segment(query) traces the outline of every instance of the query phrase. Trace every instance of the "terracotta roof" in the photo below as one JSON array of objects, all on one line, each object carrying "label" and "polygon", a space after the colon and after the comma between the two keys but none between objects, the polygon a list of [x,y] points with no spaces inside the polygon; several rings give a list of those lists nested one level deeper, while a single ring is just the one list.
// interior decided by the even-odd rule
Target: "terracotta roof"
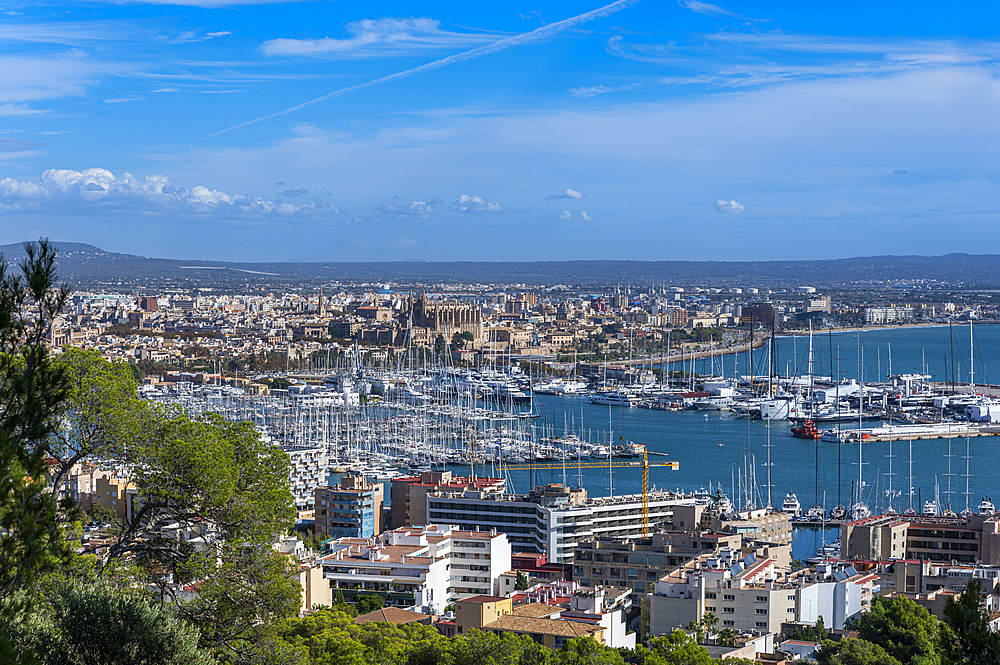
[{"label": "terracotta roof", "polygon": [[361,624],[371,622],[381,622],[397,624],[405,624],[425,620],[429,616],[393,607],[384,607],[369,613],[355,617],[355,624]]},{"label": "terracotta roof", "polygon": [[562,608],[540,603],[530,603],[513,606],[512,614],[516,616],[541,618],[548,617],[554,614],[561,612]]},{"label": "terracotta roof", "polygon": [[546,634],[565,637],[571,637],[591,636],[604,630],[602,626],[593,626],[574,621],[558,620],[510,615],[504,615],[496,621],[483,627],[487,630],[509,631],[513,632]]},{"label": "terracotta roof", "polygon": [[458,602],[490,603],[506,600],[504,598],[485,595],[479,595],[463,599]]}]

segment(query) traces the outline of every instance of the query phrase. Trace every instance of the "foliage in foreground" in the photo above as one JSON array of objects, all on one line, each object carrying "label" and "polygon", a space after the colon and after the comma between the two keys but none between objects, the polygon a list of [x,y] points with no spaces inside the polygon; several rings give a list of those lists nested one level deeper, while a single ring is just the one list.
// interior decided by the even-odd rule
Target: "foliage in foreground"
[{"label": "foliage in foreground", "polygon": [[94,663],[105,665],[195,665],[212,662],[209,653],[199,648],[199,630],[178,617],[166,607],[155,605],[138,594],[103,582],[66,581],[66,583],[37,594],[20,593],[4,601],[11,610],[16,604],[19,611],[12,612],[7,628],[14,646],[13,659],[20,662],[36,662],[42,665],[83,665]]}]

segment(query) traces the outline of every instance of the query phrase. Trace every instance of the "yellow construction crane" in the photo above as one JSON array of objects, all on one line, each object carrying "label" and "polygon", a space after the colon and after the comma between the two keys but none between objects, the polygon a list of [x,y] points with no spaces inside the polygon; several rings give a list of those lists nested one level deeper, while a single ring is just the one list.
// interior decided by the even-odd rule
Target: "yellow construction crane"
[{"label": "yellow construction crane", "polygon": [[679,470],[679,462],[672,461],[649,463],[648,455],[668,456],[663,453],[648,453],[644,447],[641,462],[637,461],[613,460],[570,463],[562,462],[557,463],[525,464],[513,464],[504,466],[507,470],[514,471],[541,470],[558,470],[570,468],[585,469],[627,468],[642,467],[642,478],[642,536],[647,537],[649,533],[649,467],[667,467],[673,470]]}]

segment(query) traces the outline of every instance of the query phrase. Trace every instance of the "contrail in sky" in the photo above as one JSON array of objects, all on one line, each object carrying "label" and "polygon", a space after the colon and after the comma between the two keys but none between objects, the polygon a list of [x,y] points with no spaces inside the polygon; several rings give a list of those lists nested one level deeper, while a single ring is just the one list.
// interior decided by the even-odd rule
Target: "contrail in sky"
[{"label": "contrail in sky", "polygon": [[211,138],[279,116],[291,113],[314,104],[358,90],[405,78],[453,64],[492,54],[517,46],[546,38],[550,35],[581,24],[615,13],[640,0],[618,0],[597,9],[560,21],[546,25],[529,32],[503,39],[409,69],[366,82],[339,89],[322,96],[274,113],[243,122],[197,139],[194,143]]}]

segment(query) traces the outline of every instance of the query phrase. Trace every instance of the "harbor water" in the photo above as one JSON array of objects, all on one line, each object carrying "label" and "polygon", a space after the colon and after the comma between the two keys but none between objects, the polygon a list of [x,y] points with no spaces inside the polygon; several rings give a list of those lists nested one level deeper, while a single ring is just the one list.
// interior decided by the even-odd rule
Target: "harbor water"
[{"label": "harbor water", "polygon": [[[920,512],[923,502],[934,498],[937,484],[942,506],[958,511],[970,506],[974,510],[982,496],[1000,497],[1000,438],[990,437],[881,442],[843,443],[797,439],[791,435],[789,422],[749,421],[724,411],[665,411],[591,404],[586,397],[535,396],[534,410],[543,417],[533,422],[560,435],[565,430],[592,441],[627,440],[645,444],[649,451],[667,455],[649,457],[651,464],[668,460],[680,462],[679,470],[652,466],[649,475],[651,488],[688,491],[719,486],[740,506],[747,484],[753,486],[756,504],[780,507],[786,492],[795,492],[804,511],[813,506],[849,506],[860,476],[862,499],[877,513],[890,507],[900,512],[910,507]],[[828,376],[832,356],[835,376],[857,379],[860,357],[865,383],[883,379],[891,373],[925,373],[940,381],[951,381],[953,365],[956,382],[969,383],[970,350],[969,325],[950,327],[944,326],[861,331],[860,344],[855,331],[813,335],[814,374]],[[589,469],[585,459],[578,464],[567,460],[564,468],[534,472],[534,483],[559,482],[584,486],[592,497],[641,492],[641,468]],[[979,325],[972,328],[976,383],[988,383],[991,360],[1000,359],[1000,325]],[[777,365],[785,375],[808,373],[808,337],[778,338]],[[794,557],[811,556],[819,530],[803,529],[796,532]],[[524,493],[529,487],[529,471],[508,471],[511,490]],[[724,359],[726,376],[747,371],[746,354]],[[695,372],[711,374],[710,361],[696,360]],[[721,373],[723,362],[715,358],[715,374]],[[768,352],[754,352],[754,364]]]}]

